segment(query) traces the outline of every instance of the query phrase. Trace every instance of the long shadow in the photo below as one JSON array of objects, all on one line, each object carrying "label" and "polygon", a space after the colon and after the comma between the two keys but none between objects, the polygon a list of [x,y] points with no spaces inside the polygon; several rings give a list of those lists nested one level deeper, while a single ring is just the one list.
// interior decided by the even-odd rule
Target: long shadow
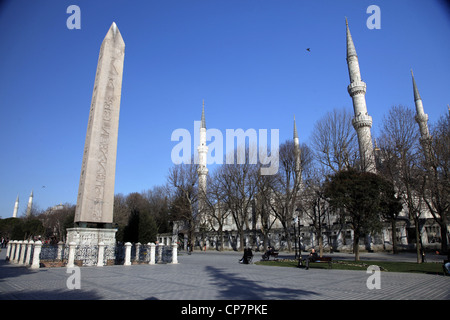
[{"label": "long shadow", "polygon": [[42,290],[18,291],[0,294],[0,300],[99,300],[103,298],[97,294],[97,293],[80,289],[81,290],[68,290],[61,289],[59,290]]},{"label": "long shadow", "polygon": [[233,274],[225,273],[221,269],[211,266],[206,266],[206,272],[210,273],[223,299],[250,300],[275,299],[288,300],[300,299],[301,297],[317,296],[320,294],[310,291],[287,288],[270,288],[262,286],[257,282],[240,277]]}]

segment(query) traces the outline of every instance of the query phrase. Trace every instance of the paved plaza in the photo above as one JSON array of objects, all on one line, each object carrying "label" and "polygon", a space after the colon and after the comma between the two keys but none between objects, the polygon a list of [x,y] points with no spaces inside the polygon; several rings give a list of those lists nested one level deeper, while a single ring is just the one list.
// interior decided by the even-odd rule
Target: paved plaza
[{"label": "paved plaza", "polygon": [[[323,300],[409,300],[414,299],[437,300],[450,300],[450,278],[440,275],[384,272],[380,274],[381,288],[369,290],[366,284],[370,274],[363,271],[355,271],[324,269],[305,269],[238,264],[238,260],[242,254],[237,252],[194,252],[191,256],[181,252],[179,256],[179,264],[85,267],[80,267],[80,289],[68,289],[67,282],[72,273],[67,273],[67,268],[43,268],[35,270],[5,262],[5,248],[0,254],[0,300],[45,300],[52,299],[75,300],[79,299],[108,300],[300,300],[304,299]],[[383,260],[416,261],[413,254],[404,253],[394,256],[390,254],[373,253],[361,255],[361,260]],[[353,255],[337,253],[332,255],[334,259],[352,259]],[[432,255],[428,260],[442,261],[442,257]],[[255,253],[255,260],[260,260],[261,253]]]}]

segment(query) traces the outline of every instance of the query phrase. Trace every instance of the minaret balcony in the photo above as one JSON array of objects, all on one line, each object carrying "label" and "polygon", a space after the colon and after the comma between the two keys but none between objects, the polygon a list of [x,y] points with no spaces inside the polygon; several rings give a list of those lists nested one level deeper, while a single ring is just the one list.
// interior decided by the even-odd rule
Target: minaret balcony
[{"label": "minaret balcony", "polygon": [[417,114],[415,117],[416,122],[420,123],[421,122],[427,122],[428,120],[428,114],[422,113],[421,114]]},{"label": "minaret balcony", "polygon": [[364,115],[360,114],[352,119],[352,124],[356,131],[358,128],[365,127],[371,127],[372,125],[372,117],[366,114],[367,115]]},{"label": "minaret balcony", "polygon": [[350,83],[347,89],[350,96],[352,97],[357,94],[365,94],[366,92],[366,83],[362,81],[355,81],[351,83]]},{"label": "minaret balcony", "polygon": [[207,175],[209,170],[208,169],[208,168],[202,165],[199,165],[198,169],[197,170],[198,175]]}]

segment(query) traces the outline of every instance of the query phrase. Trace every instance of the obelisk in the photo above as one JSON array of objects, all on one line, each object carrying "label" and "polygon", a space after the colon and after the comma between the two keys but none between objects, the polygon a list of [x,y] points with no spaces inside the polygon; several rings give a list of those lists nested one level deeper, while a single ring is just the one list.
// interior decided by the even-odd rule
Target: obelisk
[{"label": "obelisk", "polygon": [[[118,135],[119,116],[125,45],[118,28],[113,22],[103,41],[100,50],[91,103],[85,143],[74,222],[77,230],[73,230],[72,234],[68,234],[68,239],[74,235],[74,231],[78,231],[78,237],[80,237],[80,228],[90,228],[105,229],[112,228],[116,158]],[[93,238],[103,238],[99,235],[91,235],[85,237],[97,242]]]}]

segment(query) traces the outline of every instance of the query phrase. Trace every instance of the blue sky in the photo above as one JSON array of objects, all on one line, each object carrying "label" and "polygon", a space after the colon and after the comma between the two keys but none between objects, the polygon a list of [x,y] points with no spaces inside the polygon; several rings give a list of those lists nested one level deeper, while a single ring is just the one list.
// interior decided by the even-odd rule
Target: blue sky
[{"label": "blue sky", "polygon": [[[19,215],[24,212],[30,191],[34,189],[34,201],[41,210],[59,203],[76,203],[81,164],[99,48],[112,22],[116,23],[126,43],[116,169],[115,193],[139,192],[165,183],[168,171],[172,165],[171,150],[177,143],[171,141],[171,133],[179,127],[193,131],[194,120],[200,120],[203,98],[205,102],[207,127],[220,129],[280,129],[280,143],[292,137],[292,122],[295,113],[301,142],[308,143],[315,122],[333,108],[352,108],[352,101],[346,90],[349,81],[346,60],[345,15],[348,19],[358,55],[363,79],[367,84],[366,98],[368,110],[374,121],[372,133],[375,138],[382,119],[392,105],[401,104],[414,108],[410,71],[412,67],[430,123],[446,112],[450,99],[450,11],[443,1],[398,0],[388,1],[341,0],[337,1],[269,0],[164,0],[104,1],[72,0],[34,1],[14,0],[0,2],[0,217],[5,218],[12,216],[16,195],[20,197]],[[66,28],[67,7],[74,4],[81,8],[81,30]],[[381,29],[368,30],[366,9],[373,3],[381,8]]]}]

